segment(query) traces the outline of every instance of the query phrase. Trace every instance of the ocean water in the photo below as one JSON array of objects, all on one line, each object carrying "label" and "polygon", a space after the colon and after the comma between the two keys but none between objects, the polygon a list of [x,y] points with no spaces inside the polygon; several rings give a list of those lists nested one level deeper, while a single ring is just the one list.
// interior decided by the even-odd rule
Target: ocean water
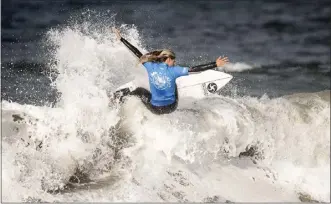
[{"label": "ocean water", "polygon": [[[2,120],[2,201],[23,201],[46,202],[85,201],[132,201],[217,202],[271,201],[297,202],[304,197],[325,202],[330,202],[330,49],[330,5],[329,1],[301,2],[256,1],[252,2],[191,2],[114,1],[93,3],[86,1],[33,1],[29,2],[13,0],[2,3],[1,74]],[[140,76],[143,70],[135,58],[123,45],[116,41],[110,27],[115,25],[121,29],[123,36],[144,52],[162,47],[171,48],[177,53],[177,63],[191,66],[211,61],[220,55],[229,56],[230,64],[218,69],[234,76],[232,81],[213,97],[197,100],[182,97],[177,112],[161,116],[152,115],[136,98],[131,98],[122,106],[110,103],[109,96],[119,86]]]}]

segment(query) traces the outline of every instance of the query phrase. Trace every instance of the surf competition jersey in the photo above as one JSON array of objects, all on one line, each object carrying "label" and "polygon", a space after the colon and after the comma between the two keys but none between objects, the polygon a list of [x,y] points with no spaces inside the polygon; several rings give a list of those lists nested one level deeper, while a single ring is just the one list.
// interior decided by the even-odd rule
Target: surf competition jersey
[{"label": "surf competition jersey", "polygon": [[148,74],[149,80],[150,89],[152,97],[151,100],[151,104],[155,106],[164,106],[172,104],[176,101],[176,94],[175,96],[176,88],[176,79],[179,77],[188,75],[188,68],[179,66],[170,66],[163,62],[162,63],[150,62],[146,62],[143,64],[146,69]]}]

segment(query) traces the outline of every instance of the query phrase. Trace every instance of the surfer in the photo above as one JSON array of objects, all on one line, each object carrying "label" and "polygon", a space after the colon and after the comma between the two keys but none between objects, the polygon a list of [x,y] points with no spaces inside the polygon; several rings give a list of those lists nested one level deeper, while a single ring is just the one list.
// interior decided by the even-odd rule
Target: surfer
[{"label": "surfer", "polygon": [[131,92],[127,90],[120,90],[117,94],[136,96],[140,98],[146,107],[154,114],[167,114],[176,110],[178,102],[178,94],[176,84],[176,78],[187,75],[191,72],[198,72],[222,66],[229,62],[227,57],[219,57],[214,61],[209,63],[191,67],[184,67],[175,65],[175,61],[176,57],[174,52],[168,49],[156,50],[143,55],[138,49],[121,36],[120,32],[117,28],[112,28],[118,39],[131,51],[139,58],[140,63],[142,63],[146,69],[148,74],[150,89],[150,91],[140,87]]}]

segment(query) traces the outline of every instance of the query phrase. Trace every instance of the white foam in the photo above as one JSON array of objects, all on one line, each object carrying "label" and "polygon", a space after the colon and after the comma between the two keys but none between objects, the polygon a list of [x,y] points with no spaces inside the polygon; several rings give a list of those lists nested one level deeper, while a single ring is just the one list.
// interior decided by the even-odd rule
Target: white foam
[{"label": "white foam", "polygon": [[240,72],[253,69],[256,68],[258,68],[258,66],[253,66],[246,63],[240,62],[231,62],[227,64],[220,68],[217,69],[228,72]]}]

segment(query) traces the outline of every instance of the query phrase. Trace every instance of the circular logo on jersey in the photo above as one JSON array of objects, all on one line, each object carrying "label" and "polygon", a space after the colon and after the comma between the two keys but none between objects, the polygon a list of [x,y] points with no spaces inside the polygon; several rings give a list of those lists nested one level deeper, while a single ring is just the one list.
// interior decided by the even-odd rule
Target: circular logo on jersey
[{"label": "circular logo on jersey", "polygon": [[207,90],[211,93],[215,93],[217,90],[217,85],[214,83],[209,83],[207,86]]},{"label": "circular logo on jersey", "polygon": [[171,87],[171,79],[169,77],[162,73],[157,72],[152,72],[151,75],[150,73],[151,83],[155,85],[158,89],[163,90],[167,88]]}]

